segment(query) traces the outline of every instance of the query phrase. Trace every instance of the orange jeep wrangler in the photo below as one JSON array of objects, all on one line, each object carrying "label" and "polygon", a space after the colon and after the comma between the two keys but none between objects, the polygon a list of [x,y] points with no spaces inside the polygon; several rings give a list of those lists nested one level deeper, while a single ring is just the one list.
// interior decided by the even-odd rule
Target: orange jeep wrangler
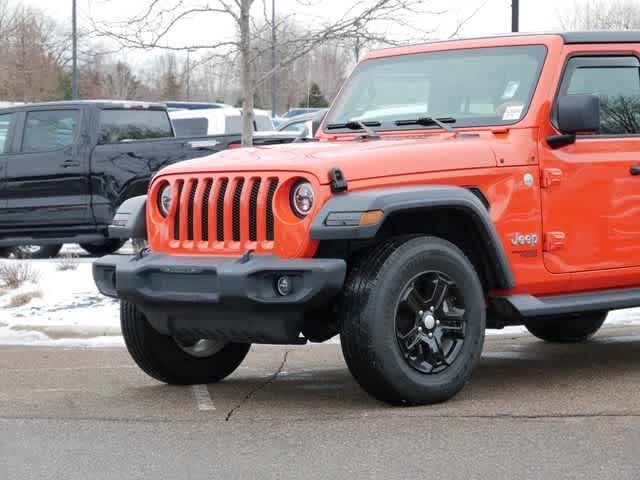
[{"label": "orange jeep wrangler", "polygon": [[523,323],[535,336],[548,341],[581,341],[596,333],[610,310],[640,305],[640,31],[523,35],[441,42],[377,51],[366,56],[356,67],[324,119],[316,138],[287,145],[232,150],[170,166],[156,174],[146,197],[131,198],[116,214],[110,233],[119,238],[148,238],[149,248],[134,256],[107,256],[94,263],[94,279],[103,294],[120,298],[122,331],[131,356],[144,371],[160,381],[177,384],[210,383],[223,379],[241,364],[252,343],[291,344],[321,342],[339,334],[346,363],[358,383],[375,398],[394,404],[427,404],[450,399],[468,381],[481,356],[485,329]]}]

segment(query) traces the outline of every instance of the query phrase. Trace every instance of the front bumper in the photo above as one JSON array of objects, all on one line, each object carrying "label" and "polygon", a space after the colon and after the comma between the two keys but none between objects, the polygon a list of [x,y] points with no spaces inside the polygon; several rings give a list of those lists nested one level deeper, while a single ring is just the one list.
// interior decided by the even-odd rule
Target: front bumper
[{"label": "front bumper", "polygon": [[[306,259],[284,260],[272,255],[255,255],[244,258],[176,256],[160,253],[149,253],[141,257],[113,255],[102,258],[93,263],[94,281],[102,294],[126,300],[136,305],[158,331],[165,334],[186,336],[194,338],[223,338],[231,341],[261,343],[296,343],[303,325],[305,311],[324,305],[342,289],[346,273],[346,263],[340,259]],[[288,275],[293,287],[288,296],[280,296],[275,289],[276,280],[283,275]]]}]

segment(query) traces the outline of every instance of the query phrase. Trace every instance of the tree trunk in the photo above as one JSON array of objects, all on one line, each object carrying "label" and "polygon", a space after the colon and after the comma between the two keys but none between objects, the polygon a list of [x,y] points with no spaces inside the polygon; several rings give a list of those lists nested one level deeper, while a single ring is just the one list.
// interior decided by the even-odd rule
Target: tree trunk
[{"label": "tree trunk", "polygon": [[254,120],[254,92],[255,88],[252,75],[251,54],[250,8],[254,0],[241,0],[240,23],[240,48],[242,68],[243,113],[242,118],[242,147],[249,147],[253,145]]}]

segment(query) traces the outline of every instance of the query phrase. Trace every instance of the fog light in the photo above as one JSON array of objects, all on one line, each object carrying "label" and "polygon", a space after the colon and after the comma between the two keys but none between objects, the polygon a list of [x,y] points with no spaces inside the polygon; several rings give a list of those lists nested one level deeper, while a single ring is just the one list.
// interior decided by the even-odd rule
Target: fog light
[{"label": "fog light", "polygon": [[287,296],[292,293],[293,288],[292,279],[288,276],[280,276],[277,280],[276,285],[277,293],[281,296]]}]

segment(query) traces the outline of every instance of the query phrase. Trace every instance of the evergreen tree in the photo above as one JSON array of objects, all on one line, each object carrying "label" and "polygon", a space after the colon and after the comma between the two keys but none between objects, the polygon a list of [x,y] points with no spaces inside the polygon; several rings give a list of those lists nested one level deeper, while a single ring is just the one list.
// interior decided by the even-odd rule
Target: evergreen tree
[{"label": "evergreen tree", "polygon": [[312,82],[309,88],[308,94],[308,98],[303,99],[300,103],[299,106],[303,108],[307,107],[314,108],[323,108],[328,107],[328,101],[324,97],[322,93],[318,84],[314,82]]}]

